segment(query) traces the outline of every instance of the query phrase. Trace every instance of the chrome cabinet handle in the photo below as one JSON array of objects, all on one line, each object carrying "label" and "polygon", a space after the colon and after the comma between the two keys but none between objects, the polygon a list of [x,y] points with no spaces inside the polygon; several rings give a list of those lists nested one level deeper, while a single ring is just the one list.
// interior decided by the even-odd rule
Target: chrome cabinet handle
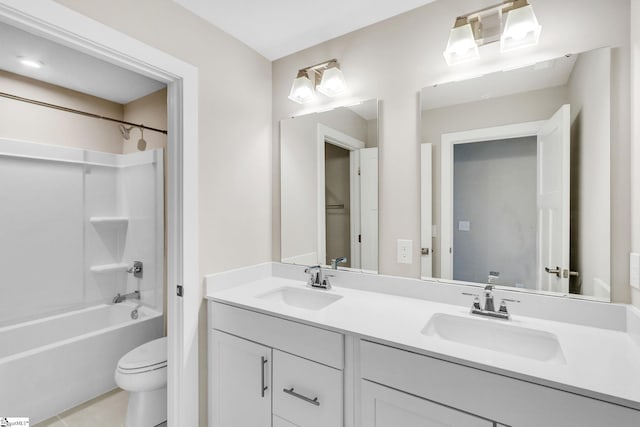
[{"label": "chrome cabinet handle", "polygon": [[261,358],[261,397],[263,398],[265,397],[265,393],[268,388],[269,387],[265,385],[266,380],[265,379],[265,373],[266,369],[265,368],[267,361],[267,360],[263,355]]},{"label": "chrome cabinet handle", "polygon": [[320,402],[318,400],[318,396],[313,399],[310,398],[300,394],[294,391],[294,387],[292,387],[289,389],[284,388],[283,391],[285,393],[302,400],[308,403],[312,404],[316,406],[320,406]]}]

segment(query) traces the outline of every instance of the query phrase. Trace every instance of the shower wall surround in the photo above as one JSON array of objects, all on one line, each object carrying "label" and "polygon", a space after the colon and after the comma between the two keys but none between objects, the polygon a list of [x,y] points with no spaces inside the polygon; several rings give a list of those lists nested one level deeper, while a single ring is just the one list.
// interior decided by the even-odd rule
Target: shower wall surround
[{"label": "shower wall surround", "polygon": [[[144,304],[162,312],[163,242],[163,170],[162,149],[123,155],[97,152],[0,138],[0,222],[0,325],[12,324],[76,308],[111,302],[115,294],[140,290]],[[126,272],[135,259],[144,262],[143,279],[137,279]]]}]

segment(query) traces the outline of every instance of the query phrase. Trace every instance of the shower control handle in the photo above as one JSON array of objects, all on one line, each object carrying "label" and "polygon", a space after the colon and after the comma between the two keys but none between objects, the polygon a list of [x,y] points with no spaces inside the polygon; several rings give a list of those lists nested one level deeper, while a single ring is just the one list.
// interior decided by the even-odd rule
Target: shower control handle
[{"label": "shower control handle", "polygon": [[133,274],[134,277],[138,278],[142,278],[143,276],[143,262],[141,261],[134,261],[133,266],[127,270],[127,272]]}]

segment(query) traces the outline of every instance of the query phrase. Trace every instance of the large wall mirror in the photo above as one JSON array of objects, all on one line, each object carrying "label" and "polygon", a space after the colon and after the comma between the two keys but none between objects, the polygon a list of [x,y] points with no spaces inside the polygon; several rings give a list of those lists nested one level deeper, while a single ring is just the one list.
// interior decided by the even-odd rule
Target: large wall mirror
[{"label": "large wall mirror", "polygon": [[466,80],[424,88],[421,94],[422,161],[422,276],[476,283],[491,283],[528,290],[580,295],[610,301],[610,148],[611,126],[611,48],[602,48]]},{"label": "large wall mirror", "polygon": [[280,121],[281,173],[281,246],[282,262],[309,265],[330,265],[340,259],[340,266],[374,272],[378,270],[378,110],[376,100],[369,100],[356,105],[291,118]]}]

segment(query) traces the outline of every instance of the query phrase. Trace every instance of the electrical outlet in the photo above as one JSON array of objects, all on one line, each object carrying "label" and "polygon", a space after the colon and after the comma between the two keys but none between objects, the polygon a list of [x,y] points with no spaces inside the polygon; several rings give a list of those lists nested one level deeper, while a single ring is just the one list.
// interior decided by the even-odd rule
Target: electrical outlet
[{"label": "electrical outlet", "polygon": [[408,240],[398,239],[397,242],[397,262],[404,264],[412,264],[412,240]]},{"label": "electrical outlet", "polygon": [[630,253],[630,284],[632,288],[640,289],[640,254],[636,253]]},{"label": "electrical outlet", "polygon": [[458,224],[458,230],[461,231],[467,232],[470,231],[470,222],[468,221],[459,221]]}]

